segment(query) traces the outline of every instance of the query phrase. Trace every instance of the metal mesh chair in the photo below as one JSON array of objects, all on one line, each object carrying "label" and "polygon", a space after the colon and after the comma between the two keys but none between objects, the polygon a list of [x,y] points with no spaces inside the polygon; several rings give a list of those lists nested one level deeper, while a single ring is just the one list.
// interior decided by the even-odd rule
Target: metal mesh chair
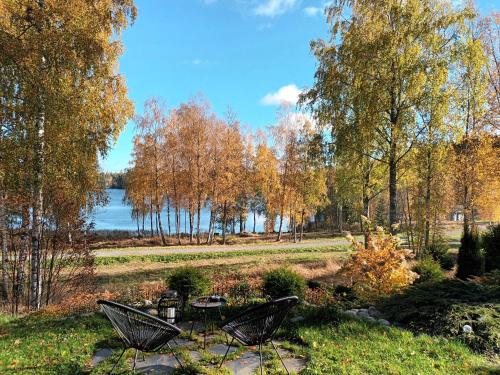
[{"label": "metal mesh chair", "polygon": [[98,303],[103,311],[109,319],[122,340],[125,346],[118,360],[114,365],[110,373],[111,374],[127,349],[135,349],[133,365],[133,370],[135,370],[138,351],[147,352],[157,352],[165,346],[167,346],[181,367],[183,366],[168,342],[173,339],[182,332],[179,328],[163,320],[146,313],[124,305],[111,301],[99,300]]},{"label": "metal mesh chair", "polygon": [[291,308],[298,304],[299,300],[297,296],[291,296],[278,299],[250,308],[239,314],[233,317],[228,319],[222,323],[221,329],[232,337],[227,350],[219,366],[221,367],[228,353],[232,343],[236,339],[245,346],[258,346],[260,365],[260,371],[262,375],[262,346],[269,341],[278,355],[287,373],[289,373],[275,345],[272,340],[274,334],[281,324]]}]

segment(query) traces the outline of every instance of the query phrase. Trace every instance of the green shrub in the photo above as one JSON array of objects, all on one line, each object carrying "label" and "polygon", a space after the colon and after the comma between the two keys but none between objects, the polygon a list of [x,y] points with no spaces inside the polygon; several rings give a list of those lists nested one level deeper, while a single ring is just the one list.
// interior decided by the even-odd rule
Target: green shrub
[{"label": "green shrub", "polygon": [[253,296],[253,292],[250,284],[246,281],[243,281],[231,287],[229,291],[229,296],[237,303],[247,304],[248,300]]},{"label": "green shrub", "polygon": [[263,278],[263,287],[264,293],[274,299],[282,297],[295,295],[301,299],[303,299],[305,294],[306,284],[305,279],[297,273],[287,268],[279,268],[265,274]]},{"label": "green shrub", "polygon": [[487,231],[482,237],[482,246],[484,250],[485,264],[485,271],[488,272],[496,269],[500,269],[500,224],[496,225],[489,226]]},{"label": "green shrub", "polygon": [[451,271],[454,268],[455,264],[455,259],[453,255],[449,253],[446,253],[440,260],[439,258],[439,262],[441,266],[441,268],[447,271]]},{"label": "green shrub", "polygon": [[435,260],[438,261],[442,258],[448,253],[449,249],[449,247],[441,240],[437,240],[429,246],[426,252],[429,255]]},{"label": "green shrub", "polygon": [[442,239],[438,239],[438,240],[431,244],[428,248],[426,254],[430,256],[441,265],[441,268],[448,271],[453,270],[455,263],[453,255],[449,253],[449,247],[444,243]]},{"label": "green shrub", "polygon": [[[388,320],[405,326],[416,332],[423,332],[431,334],[457,338],[468,344],[468,346],[477,351],[498,354],[500,350],[500,284],[488,285],[470,281],[456,280],[444,280],[440,282],[418,284],[406,289],[402,295],[396,295],[389,298],[380,305],[379,309]],[[463,328],[465,324],[472,327],[472,333],[465,333]]]},{"label": "green shrub", "polygon": [[458,255],[457,264],[458,266],[456,276],[461,279],[465,280],[472,276],[481,276],[484,272],[484,257],[481,251],[479,238],[476,231],[472,231],[466,230],[461,240],[461,244]]},{"label": "green shrub", "polygon": [[167,277],[167,283],[169,288],[178,291],[184,302],[188,301],[190,296],[199,295],[203,294],[210,286],[210,282],[208,278],[201,273],[198,269],[191,267],[183,267],[177,269]]},{"label": "green shrub", "polygon": [[439,281],[444,278],[444,274],[439,263],[430,257],[426,257],[417,262],[417,264],[411,269],[419,275],[419,279],[416,279],[415,283],[432,282]]}]

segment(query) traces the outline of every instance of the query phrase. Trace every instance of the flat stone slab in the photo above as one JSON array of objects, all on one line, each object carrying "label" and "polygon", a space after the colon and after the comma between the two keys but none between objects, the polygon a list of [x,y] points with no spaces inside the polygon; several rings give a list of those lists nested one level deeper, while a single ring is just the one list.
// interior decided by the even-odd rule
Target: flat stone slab
[{"label": "flat stone slab", "polygon": [[282,358],[285,358],[291,356],[292,352],[288,350],[283,348],[277,347],[277,350],[279,354]]},{"label": "flat stone slab", "polygon": [[92,366],[95,366],[109,357],[113,354],[113,350],[108,348],[101,348],[103,349],[99,349],[94,355],[92,359]]},{"label": "flat stone slab", "polygon": [[[211,346],[207,349],[211,354],[216,355],[222,356],[225,354],[228,347],[227,345],[223,344],[216,344]],[[229,354],[236,352],[237,349],[235,347],[231,346],[228,353]]]},{"label": "flat stone slab", "polygon": [[175,341],[173,340],[169,342],[172,348],[180,348],[188,346],[196,345],[196,342],[188,339],[180,338],[176,338]]},{"label": "flat stone slab", "polygon": [[252,375],[259,366],[260,362],[258,353],[252,352],[247,352],[237,359],[230,361],[224,363],[224,366],[232,370],[235,375]]},{"label": "flat stone slab", "polygon": [[194,362],[198,362],[202,359],[202,355],[197,351],[193,351],[195,350],[191,351],[190,350],[189,354],[192,359]]},{"label": "flat stone slab", "polygon": [[[161,354],[149,355],[145,357],[145,361],[142,361],[141,354],[139,354],[137,359],[136,366],[136,372],[143,374],[169,374],[173,373],[176,367],[179,366],[175,358],[171,355]],[[131,365],[133,360],[130,360]]]},{"label": "flat stone slab", "polygon": [[292,372],[298,373],[304,369],[306,368],[306,360],[303,358],[288,358],[283,360],[289,372],[294,373]]}]

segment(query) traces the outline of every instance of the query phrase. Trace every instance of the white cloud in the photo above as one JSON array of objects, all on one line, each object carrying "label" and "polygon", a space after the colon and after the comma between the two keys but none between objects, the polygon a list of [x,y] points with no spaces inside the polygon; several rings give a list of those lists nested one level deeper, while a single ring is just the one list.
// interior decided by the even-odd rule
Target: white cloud
[{"label": "white cloud", "polygon": [[260,101],[261,104],[266,105],[295,105],[297,102],[301,93],[301,89],[300,91],[295,84],[292,84],[281,87],[278,91],[269,93],[263,97]]},{"label": "white cloud", "polygon": [[254,13],[257,15],[273,17],[283,14],[288,11],[292,9],[298,2],[298,0],[266,0],[254,9]]},{"label": "white cloud", "polygon": [[322,10],[323,9],[319,7],[315,7],[312,6],[304,8],[304,10],[305,14],[312,17],[316,16],[320,14]]}]

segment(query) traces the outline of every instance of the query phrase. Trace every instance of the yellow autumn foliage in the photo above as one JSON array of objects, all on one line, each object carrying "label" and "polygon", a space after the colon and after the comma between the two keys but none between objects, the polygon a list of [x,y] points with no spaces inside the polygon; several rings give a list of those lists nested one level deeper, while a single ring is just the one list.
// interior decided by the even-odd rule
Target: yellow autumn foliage
[{"label": "yellow autumn foliage", "polygon": [[341,276],[347,280],[352,286],[358,296],[369,301],[381,297],[396,293],[400,291],[412,283],[418,277],[416,273],[412,272],[407,262],[407,258],[411,255],[408,251],[400,248],[398,238],[389,234],[386,234],[382,228],[378,227],[376,231],[371,233],[368,240],[368,246],[365,248],[364,244],[356,241],[351,235],[346,236],[351,242],[355,252],[339,271]]}]

